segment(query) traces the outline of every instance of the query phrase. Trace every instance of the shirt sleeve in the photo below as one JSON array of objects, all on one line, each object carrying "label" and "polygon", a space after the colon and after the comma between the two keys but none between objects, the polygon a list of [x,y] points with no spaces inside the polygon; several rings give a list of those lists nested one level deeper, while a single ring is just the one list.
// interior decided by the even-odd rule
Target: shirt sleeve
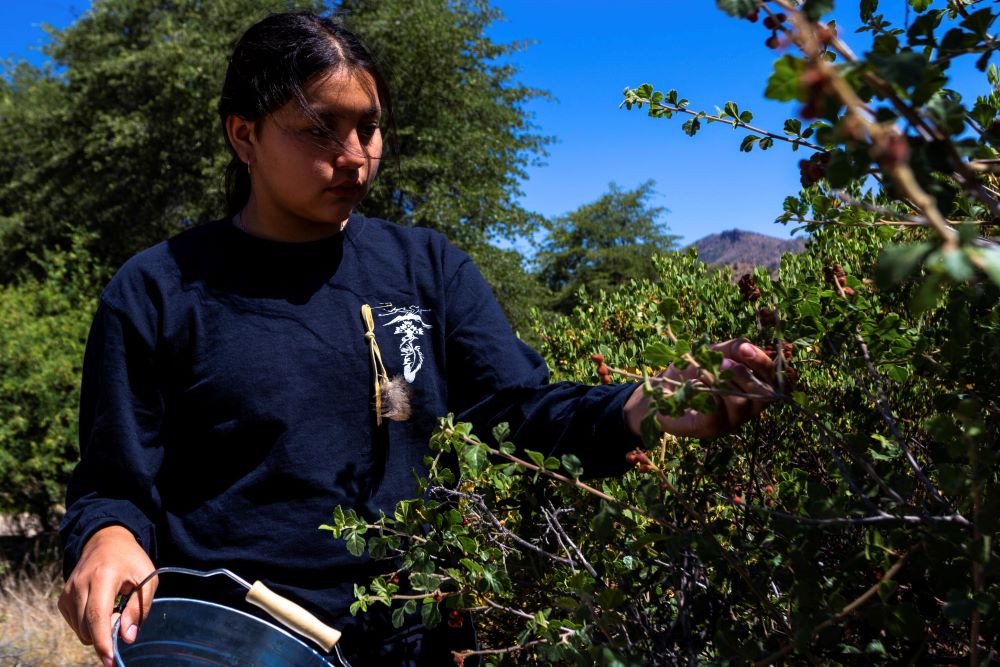
[{"label": "shirt sleeve", "polygon": [[159,440],[163,404],[156,377],[154,343],[117,310],[102,299],[88,337],[83,366],[79,425],[81,458],[70,479],[67,491],[67,510],[59,529],[64,554],[64,577],[75,568],[85,543],[97,530],[110,525],[121,525],[130,530],[140,544],[155,561],[156,533],[152,519],[155,503],[155,477],[163,458]]},{"label": "shirt sleeve", "polygon": [[460,266],[446,288],[448,321],[446,333],[449,405],[459,421],[471,423],[480,438],[489,438],[494,426],[505,421],[510,425],[513,442],[519,446],[558,456],[571,452],[580,459],[586,477],[599,477],[622,473],[628,468],[624,455],[642,443],[626,429],[623,410],[624,404],[635,388],[635,383],[591,386],[568,382],[550,384],[547,366],[541,356],[516,337],[506,320],[488,285],[472,261],[467,259]]}]

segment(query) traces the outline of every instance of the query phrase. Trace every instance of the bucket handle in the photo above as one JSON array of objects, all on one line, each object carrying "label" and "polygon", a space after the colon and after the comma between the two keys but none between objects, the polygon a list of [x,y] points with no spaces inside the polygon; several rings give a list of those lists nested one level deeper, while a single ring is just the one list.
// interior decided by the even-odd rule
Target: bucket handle
[{"label": "bucket handle", "polygon": [[[228,569],[221,568],[209,571],[203,571],[177,567],[162,567],[156,569],[132,589],[139,590],[154,577],[163,573],[179,573],[202,577],[221,575],[229,577],[247,590],[246,601],[262,609],[278,622],[295,632],[310,639],[330,653],[340,640],[342,632],[325,624],[314,615],[296,603],[272,591],[259,581],[255,581],[252,585]],[[131,593],[121,597],[114,610],[120,613],[126,606]]]}]

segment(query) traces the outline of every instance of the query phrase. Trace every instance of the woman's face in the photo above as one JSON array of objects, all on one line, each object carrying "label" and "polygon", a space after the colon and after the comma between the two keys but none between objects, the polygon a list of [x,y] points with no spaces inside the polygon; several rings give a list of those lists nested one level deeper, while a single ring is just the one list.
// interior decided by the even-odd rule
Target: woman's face
[{"label": "woman's face", "polygon": [[311,115],[294,99],[259,122],[252,135],[250,220],[254,231],[279,240],[300,241],[319,239],[340,231],[354,208],[366,194],[375,177],[382,152],[382,137],[379,125],[381,111],[373,78],[366,72],[341,68],[316,78],[303,89]]}]

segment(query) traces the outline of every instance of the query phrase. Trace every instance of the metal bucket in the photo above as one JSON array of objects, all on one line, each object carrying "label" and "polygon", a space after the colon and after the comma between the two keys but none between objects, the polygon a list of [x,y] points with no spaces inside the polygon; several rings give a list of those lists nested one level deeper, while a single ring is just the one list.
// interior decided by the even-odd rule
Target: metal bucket
[{"label": "metal bucket", "polygon": [[252,615],[219,604],[184,598],[163,598],[153,600],[149,615],[141,625],[134,644],[126,644],[119,636],[119,620],[115,622],[113,633],[114,660],[117,667],[185,667],[189,666],[262,667],[331,667],[332,663],[302,641],[284,630]]}]

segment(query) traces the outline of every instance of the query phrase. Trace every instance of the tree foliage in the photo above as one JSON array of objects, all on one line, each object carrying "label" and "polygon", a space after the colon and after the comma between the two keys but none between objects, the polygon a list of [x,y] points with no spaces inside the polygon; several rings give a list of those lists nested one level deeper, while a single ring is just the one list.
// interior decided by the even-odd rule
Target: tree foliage
[{"label": "tree foliage", "polygon": [[[736,434],[709,442],[664,436],[647,419],[642,448],[628,455],[636,470],[616,479],[583,482],[578,459],[538,442],[517,450],[502,427],[489,435],[445,418],[435,439],[421,495],[375,523],[338,509],[329,528],[355,552],[385,559],[387,574],[358,586],[355,612],[386,603],[398,621],[419,611],[425,623],[461,623],[460,608],[473,611],[485,628],[483,649],[456,653],[456,664],[477,653],[489,663],[609,665],[685,664],[983,664],[993,660],[1000,631],[1000,523],[1000,379],[1000,248],[997,244],[1000,74],[988,61],[998,44],[989,31],[998,16],[994,3],[909,1],[913,21],[899,29],[879,14],[877,0],[861,0],[858,11],[873,45],[862,59],[852,54],[822,17],[833,3],[778,0],[719,0],[720,9],[763,26],[770,44],[788,43],[796,49],[778,59],[768,81],[768,96],[796,104],[799,115],[772,132],[749,126],[753,114],[730,101],[713,113],[693,110],[680,95],[645,85],[625,91],[625,104],[659,118],[687,117],[682,129],[689,136],[716,122],[747,131],[737,150],[787,145],[800,152],[803,190],[785,200],[782,221],[800,223],[812,234],[805,253],[784,256],[776,279],[759,269],[732,285],[726,272],[705,267],[692,251],[654,258],[655,280],[636,280],[600,296],[583,295],[572,315],[539,324],[543,351],[560,378],[598,381],[591,355],[618,376],[639,379],[660,413],[713,409],[715,394],[734,391],[709,341],[747,334],[766,348],[778,367],[777,394],[768,412]],[[970,102],[947,88],[947,70],[961,58],[971,58],[986,75],[990,92]],[[704,380],[669,387],[650,377],[669,364],[701,366]]]},{"label": "tree foliage", "polygon": [[562,312],[570,312],[578,302],[578,292],[583,288],[592,294],[619,286],[633,278],[652,278],[656,273],[650,261],[653,256],[671,249],[677,237],[666,233],[661,219],[666,210],[661,207],[652,206],[647,202],[654,193],[652,181],[647,181],[633,190],[622,189],[614,183],[610,184],[608,192],[595,201],[566,214],[546,222],[546,239],[536,257],[539,278],[555,295],[555,309]]}]

